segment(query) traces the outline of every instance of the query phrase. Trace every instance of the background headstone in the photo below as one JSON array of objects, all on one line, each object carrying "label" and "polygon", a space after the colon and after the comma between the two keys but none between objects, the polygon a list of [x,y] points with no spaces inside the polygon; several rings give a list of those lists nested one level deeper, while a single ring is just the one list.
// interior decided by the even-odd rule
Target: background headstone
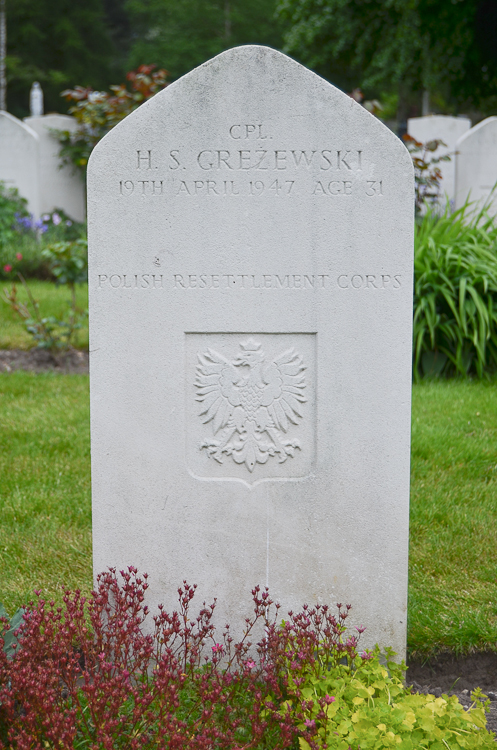
[{"label": "background headstone", "polygon": [[57,114],[52,114],[39,117],[33,117],[25,118],[25,123],[38,134],[39,142],[40,178],[40,210],[41,214],[51,212],[55,208],[63,209],[70,217],[78,221],[84,221],[86,216],[86,200],[84,183],[80,175],[76,173],[71,167],[66,165],[61,168],[59,155],[60,145],[51,133],[51,129],[74,131],[77,127],[77,122],[73,117]]},{"label": "background headstone", "polygon": [[32,129],[12,115],[4,111],[0,111],[0,179],[9,187],[16,187],[23,198],[27,199],[29,210],[35,217],[39,217],[39,141],[38,136]]},{"label": "background headstone", "polygon": [[408,134],[424,144],[435,139],[441,140],[446,144],[446,148],[440,146],[435,152],[429,153],[428,158],[432,156],[439,157],[447,154],[451,155],[451,160],[447,162],[440,162],[438,166],[442,173],[442,179],[440,185],[440,205],[444,208],[447,197],[453,202],[455,195],[455,182],[456,144],[459,138],[471,128],[471,119],[464,117],[456,117],[441,115],[431,115],[423,117],[408,119]]},{"label": "background headstone", "polygon": [[479,209],[488,201],[490,214],[497,214],[497,192],[494,192],[492,199],[490,195],[497,181],[497,117],[489,117],[471,129],[458,140],[456,147],[458,153],[456,164],[456,195],[455,202],[456,208],[462,207],[468,198],[475,204],[473,208]]},{"label": "background headstone", "polygon": [[183,579],[199,584],[199,600],[218,598],[218,623],[231,622],[238,633],[250,608],[252,586],[266,583],[285,611],[308,602],[351,602],[354,623],[368,625],[363,644],[378,642],[404,652],[406,631],[414,194],[412,162],[400,139],[349,97],[281,53],[249,45],[227,51],[160,92],[113,129],[93,150],[88,172],[93,527],[94,571],[133,564],[151,575],[150,603],[176,607],[176,589]]}]

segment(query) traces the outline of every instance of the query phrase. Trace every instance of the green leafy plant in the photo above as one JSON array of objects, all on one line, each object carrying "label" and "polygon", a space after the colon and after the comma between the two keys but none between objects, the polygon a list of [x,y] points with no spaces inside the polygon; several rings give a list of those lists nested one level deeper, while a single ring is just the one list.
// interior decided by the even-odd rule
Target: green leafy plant
[{"label": "green leafy plant", "polygon": [[27,206],[27,201],[19,195],[17,188],[8,188],[4,182],[0,181],[0,249],[6,245],[15,241],[18,235],[16,232],[16,226],[18,223],[18,219],[29,217]]},{"label": "green leafy plant", "polygon": [[18,274],[22,284],[28,296],[28,302],[24,303],[19,300],[16,283],[13,284],[10,290],[4,289],[3,300],[9,305],[13,312],[25,322],[26,329],[31,335],[40,349],[46,349],[55,355],[57,351],[67,350],[71,345],[73,337],[77,329],[81,327],[81,323],[77,318],[77,311],[71,309],[69,321],[60,320],[52,316],[42,316],[38,302],[34,298],[23,276]]},{"label": "green leafy plant", "polygon": [[417,225],[415,247],[414,338],[414,377],[418,379],[421,375],[456,374],[466,376],[472,374],[481,377],[497,369],[497,225],[485,208],[479,211],[471,211],[471,205],[467,204],[452,215],[448,206],[441,217],[431,210]]},{"label": "green leafy plant", "polygon": [[479,690],[473,694],[474,704],[467,712],[455,697],[414,694],[404,684],[405,664],[394,661],[395,653],[389,649],[383,657],[378,647],[371,651],[337,662],[327,660],[328,654],[322,653],[302,679],[302,674],[296,679],[289,673],[289,702],[282,707],[282,713],[292,710],[294,701],[302,706],[302,715],[298,726],[301,731],[314,730],[312,742],[299,737],[300,750],[315,748],[334,748],[341,750],[358,747],[362,750],[379,750],[383,748],[448,750],[446,748],[491,748],[494,743],[494,735],[486,731],[485,711],[490,703]]},{"label": "green leafy plant", "polygon": [[76,309],[75,289],[76,284],[86,282],[88,278],[88,246],[87,239],[82,238],[72,241],[58,242],[48,246],[42,251],[42,256],[46,261],[50,269],[58,284],[67,285],[71,291],[72,309]]},{"label": "green leafy plant", "polygon": [[53,130],[53,134],[61,143],[60,155],[62,162],[72,166],[84,177],[90,154],[97,142],[111,129],[141,104],[166,86],[167,71],[163,69],[155,70],[156,65],[141,65],[138,69],[127,73],[127,82],[131,83],[129,89],[126,84],[110,86],[111,91],[96,91],[88,87],[77,86],[76,88],[63,91],[61,95],[68,101],[74,103],[69,112],[77,119],[78,127],[74,132]]},{"label": "green leafy plant", "polygon": [[78,240],[56,243],[47,247],[42,251],[42,255],[57,283],[68,287],[70,291],[69,311],[67,319],[60,320],[52,316],[43,316],[38,303],[34,298],[22,274],[17,274],[27,294],[28,302],[24,303],[19,300],[16,286],[14,283],[10,290],[4,289],[3,299],[17,316],[24,320],[27,330],[33,337],[38,347],[47,349],[54,355],[57,351],[66,350],[72,346],[76,331],[80,329],[83,321],[87,315],[87,311],[78,308],[76,297],[76,285],[87,281],[87,239]]}]

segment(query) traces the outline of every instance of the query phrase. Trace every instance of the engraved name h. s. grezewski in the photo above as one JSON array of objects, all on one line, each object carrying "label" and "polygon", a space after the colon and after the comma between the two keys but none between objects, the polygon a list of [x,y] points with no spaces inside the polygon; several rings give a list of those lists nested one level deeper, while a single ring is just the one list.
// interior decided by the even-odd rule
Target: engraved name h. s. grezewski
[{"label": "engraved name h. s. grezewski", "polygon": [[307,402],[304,395],[305,383],[305,366],[301,355],[292,347],[268,362],[259,342],[250,338],[239,343],[240,351],[236,357],[230,361],[221,354],[210,348],[202,354],[198,354],[197,377],[195,383],[197,394],[196,400],[201,403],[200,415],[204,424],[212,422],[214,437],[204,439],[199,449],[206,449],[208,456],[223,464],[224,456],[229,456],[238,464],[244,464],[251,473],[257,463],[265,464],[269,458],[277,456],[280,463],[293,456],[296,448],[301,449],[300,440],[283,440],[290,423],[297,425],[302,417],[301,404]]}]

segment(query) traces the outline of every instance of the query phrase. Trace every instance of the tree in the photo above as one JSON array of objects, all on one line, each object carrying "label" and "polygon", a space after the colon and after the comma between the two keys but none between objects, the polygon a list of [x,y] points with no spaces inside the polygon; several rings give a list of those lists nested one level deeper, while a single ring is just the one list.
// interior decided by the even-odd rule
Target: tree
[{"label": "tree", "polygon": [[348,91],[359,84],[371,93],[383,90],[398,93],[402,111],[413,92],[425,90],[444,93],[457,105],[482,106],[497,94],[497,54],[495,44],[495,33],[497,29],[497,0],[279,0],[277,12],[286,25],[284,34],[285,50]]},{"label": "tree", "polygon": [[126,7],[137,37],[130,52],[129,67],[135,67],[144,62],[166,68],[175,79],[223,50],[239,44],[255,43],[276,46],[281,44],[280,30],[274,15],[275,0],[222,0],[127,0]]},{"label": "tree", "polygon": [[109,84],[111,62],[114,51],[107,27],[102,0],[86,0],[82,3],[71,0],[7,0],[7,46],[8,110],[19,116],[29,115],[29,90],[34,80],[38,80],[44,89],[45,111],[59,111],[65,107],[59,95],[62,88],[78,84],[102,87]]}]

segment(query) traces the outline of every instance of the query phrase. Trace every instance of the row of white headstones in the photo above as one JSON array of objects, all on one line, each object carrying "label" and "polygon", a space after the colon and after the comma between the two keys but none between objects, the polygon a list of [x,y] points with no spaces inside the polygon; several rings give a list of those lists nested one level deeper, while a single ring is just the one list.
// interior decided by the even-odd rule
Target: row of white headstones
[{"label": "row of white headstones", "polygon": [[472,128],[470,118],[436,115],[408,119],[408,134],[424,144],[437,139],[446,144],[427,154],[427,160],[449,154],[451,160],[438,163],[442,176],[438,201],[442,207],[449,198],[453,208],[459,209],[469,200],[478,210],[487,203],[490,213],[497,213],[497,194],[491,194],[497,180],[497,117],[489,117]]},{"label": "row of white headstones", "polygon": [[84,181],[70,166],[61,166],[59,152],[61,146],[53,134],[54,130],[74,131],[77,126],[76,119],[65,115],[55,114],[31,116],[22,121],[5,111],[0,111],[0,180],[8,187],[15,187],[28,202],[28,209],[36,219],[56,209],[62,209],[72,220],[81,221],[85,219],[86,213]]},{"label": "row of white headstones", "polygon": [[[25,118],[24,122],[5,112],[0,112],[0,181],[19,190],[20,194],[28,200],[29,211],[37,218],[56,209],[62,209],[72,218],[78,221],[84,220],[86,212],[84,187],[82,179],[69,166],[61,167],[58,142],[53,135],[54,130],[74,131],[76,124],[75,118],[58,114],[41,115]],[[451,160],[438,163],[442,176],[438,202],[443,206],[448,198],[454,208],[459,208],[468,200],[477,202],[479,206],[487,201],[497,179],[497,117],[490,117],[472,128],[469,118],[438,115],[425,116],[408,120],[408,134],[424,144],[439,138],[446,145],[429,154],[428,158],[449,155]]]}]

